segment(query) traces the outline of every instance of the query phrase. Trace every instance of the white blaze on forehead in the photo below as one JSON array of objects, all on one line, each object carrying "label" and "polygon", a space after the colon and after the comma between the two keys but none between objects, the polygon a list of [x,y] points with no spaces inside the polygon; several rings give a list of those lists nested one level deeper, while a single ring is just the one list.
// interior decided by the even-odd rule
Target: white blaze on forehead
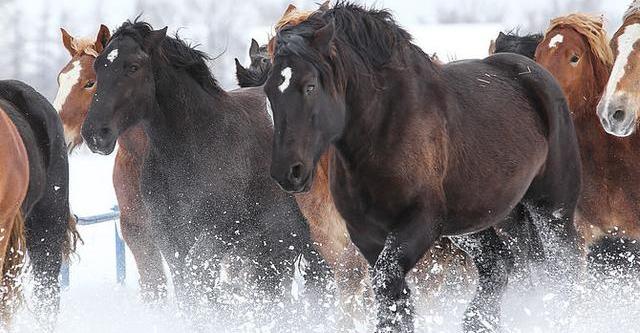
[{"label": "white blaze on forehead", "polygon": [[625,74],[625,68],[627,64],[635,43],[640,39],[640,24],[634,24],[626,27],[623,33],[617,38],[617,47],[618,55],[615,62],[601,102],[605,103],[604,108],[608,110],[608,104],[616,91],[618,84]]},{"label": "white blaze on forehead", "polygon": [[561,34],[557,34],[550,40],[549,44],[549,48],[555,48],[564,41],[564,36]]},{"label": "white blaze on forehead", "polygon": [[110,63],[114,61],[118,56],[118,50],[117,48],[110,51],[111,52],[107,55],[107,59]]},{"label": "white blaze on forehead", "polygon": [[272,125],[274,125],[274,120],[273,113],[270,101],[267,96],[266,98],[265,96],[265,100],[267,112]]},{"label": "white blaze on forehead", "polygon": [[284,92],[289,86],[292,74],[292,71],[290,67],[285,67],[281,72],[281,74],[284,78],[283,83],[279,86],[279,90],[282,92]]},{"label": "white blaze on forehead", "polygon": [[69,69],[59,75],[59,88],[56,95],[53,105],[58,113],[62,111],[62,107],[64,104],[74,85],[75,85],[79,82],[81,69],[80,63],[77,59],[76,61],[72,62]]}]

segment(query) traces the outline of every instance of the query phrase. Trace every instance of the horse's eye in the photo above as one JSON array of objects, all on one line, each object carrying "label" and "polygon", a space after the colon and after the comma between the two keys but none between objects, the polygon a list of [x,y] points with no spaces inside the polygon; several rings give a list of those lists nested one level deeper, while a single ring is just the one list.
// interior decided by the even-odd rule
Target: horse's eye
[{"label": "horse's eye", "polygon": [[305,93],[306,95],[310,95],[315,89],[315,85],[308,85],[305,89]]},{"label": "horse's eye", "polygon": [[95,85],[95,81],[88,81],[84,86],[85,89],[89,89],[93,87]]},{"label": "horse's eye", "polygon": [[571,63],[573,64],[577,64],[579,62],[580,58],[579,56],[575,55],[573,55],[570,60]]},{"label": "horse's eye", "polygon": [[130,72],[128,73],[133,73],[137,71],[139,68],[139,66],[135,64],[131,64],[133,65],[130,65],[128,71]]},{"label": "horse's eye", "polygon": [[268,64],[270,62],[269,59],[265,58],[263,58],[262,61],[264,64]]}]

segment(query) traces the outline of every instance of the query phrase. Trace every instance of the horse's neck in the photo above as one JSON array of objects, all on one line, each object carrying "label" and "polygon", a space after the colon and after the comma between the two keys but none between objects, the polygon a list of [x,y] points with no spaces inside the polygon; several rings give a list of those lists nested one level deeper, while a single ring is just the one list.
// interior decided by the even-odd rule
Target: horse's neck
[{"label": "horse's neck", "polygon": [[182,144],[186,141],[194,144],[207,139],[207,132],[215,129],[217,125],[221,123],[224,113],[218,111],[228,108],[228,96],[223,90],[216,94],[211,94],[207,92],[195,81],[185,75],[176,82],[168,82],[156,85],[156,106],[151,119],[146,127],[146,131],[152,141],[162,140],[167,141],[172,141],[177,144]]},{"label": "horse's neck", "polygon": [[350,78],[347,84],[346,104],[347,109],[345,134],[336,142],[336,147],[343,156],[351,155],[354,161],[366,161],[368,157],[376,156],[379,148],[385,149],[387,141],[393,137],[392,133],[399,135],[403,132],[402,128],[407,126],[407,120],[426,112],[437,112],[435,107],[426,106],[425,96],[433,94],[431,90],[440,87],[440,75],[438,67],[425,58],[423,63],[414,63],[422,60],[418,54],[407,55],[401,65],[394,64],[389,68],[398,68],[392,71],[388,70],[373,83],[368,75]]}]

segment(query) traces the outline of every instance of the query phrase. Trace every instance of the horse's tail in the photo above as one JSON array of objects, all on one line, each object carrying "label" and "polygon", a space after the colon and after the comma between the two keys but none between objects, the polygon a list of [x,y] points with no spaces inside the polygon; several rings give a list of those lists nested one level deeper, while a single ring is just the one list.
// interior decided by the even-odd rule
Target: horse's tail
[{"label": "horse's tail", "polygon": [[66,232],[62,249],[63,261],[68,262],[71,256],[75,253],[77,246],[78,242],[84,243],[84,242],[77,229],[77,219],[75,215],[69,210],[68,215],[68,220]]},{"label": "horse's tail", "polygon": [[9,323],[13,312],[19,306],[22,301],[22,288],[17,284],[20,276],[25,265],[26,240],[25,235],[25,221],[21,209],[14,218],[11,224],[9,232],[9,242],[4,257],[4,261],[2,267],[2,278],[0,284],[0,303],[3,307],[0,311],[0,323]]}]

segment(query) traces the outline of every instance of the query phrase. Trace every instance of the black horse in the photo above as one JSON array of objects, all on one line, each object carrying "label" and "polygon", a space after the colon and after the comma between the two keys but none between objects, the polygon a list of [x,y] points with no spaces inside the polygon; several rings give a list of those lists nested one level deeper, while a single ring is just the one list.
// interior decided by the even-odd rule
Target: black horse
[{"label": "black horse", "polygon": [[236,75],[239,86],[244,88],[262,86],[266,80],[271,66],[271,62],[266,45],[260,46],[253,38],[252,40],[249,52],[251,63],[248,69],[243,67],[239,60],[235,57]]},{"label": "black horse", "polygon": [[529,59],[515,54],[500,54],[481,60],[460,61],[442,66],[433,63],[411,40],[410,35],[398,26],[387,11],[368,10],[353,4],[339,2],[333,9],[315,12],[299,24],[285,27],[276,34],[273,68],[264,87],[273,109],[275,126],[271,172],[274,179],[286,190],[294,192],[308,191],[318,158],[327,151],[332,151],[330,170],[331,190],[336,206],[346,221],[351,238],[372,266],[374,291],[378,302],[378,332],[413,331],[413,312],[409,289],[404,278],[407,273],[440,236],[449,236],[473,258],[479,273],[479,288],[465,315],[464,328],[475,332],[498,330],[501,298],[506,286],[513,258],[495,230],[498,225],[509,220],[528,229],[526,218],[531,213],[543,221],[559,244],[546,243],[544,255],[554,264],[552,269],[564,273],[579,265],[579,247],[573,217],[581,184],[580,161],[574,129],[562,91],[552,76]]},{"label": "black horse", "polygon": [[216,304],[220,295],[220,267],[230,262],[234,285],[257,286],[257,292],[250,297],[258,304],[263,300],[287,300],[295,271],[294,263],[304,256],[316,269],[320,260],[312,249],[308,229],[293,197],[280,190],[269,177],[270,149],[272,126],[266,108],[266,98],[261,89],[251,88],[226,92],[217,83],[206,64],[207,55],[186,45],[181,39],[166,36],[166,29],[153,31],[149,24],[142,22],[125,22],[115,33],[95,62],[98,88],[82,129],[82,134],[91,150],[103,155],[113,152],[117,136],[141,122],[149,139],[149,150],[141,173],[141,194],[153,217],[152,232],[170,268],[179,299],[188,304],[203,299]]},{"label": "black horse", "polygon": [[21,82],[12,80],[2,80],[0,84],[0,106],[14,123],[25,145],[29,162],[29,188],[22,208],[25,218],[25,230],[28,255],[34,278],[34,294],[35,312],[41,324],[51,330],[55,323],[59,306],[59,287],[58,278],[62,261],[74,247],[75,221],[69,211],[68,190],[69,184],[67,156],[62,124],[56,111],[48,101],[31,87]]},{"label": "black horse", "polygon": [[535,59],[535,54],[538,44],[543,40],[543,35],[541,34],[520,35],[515,31],[505,33],[500,32],[495,41],[493,53],[516,53],[527,57],[531,59]]}]

